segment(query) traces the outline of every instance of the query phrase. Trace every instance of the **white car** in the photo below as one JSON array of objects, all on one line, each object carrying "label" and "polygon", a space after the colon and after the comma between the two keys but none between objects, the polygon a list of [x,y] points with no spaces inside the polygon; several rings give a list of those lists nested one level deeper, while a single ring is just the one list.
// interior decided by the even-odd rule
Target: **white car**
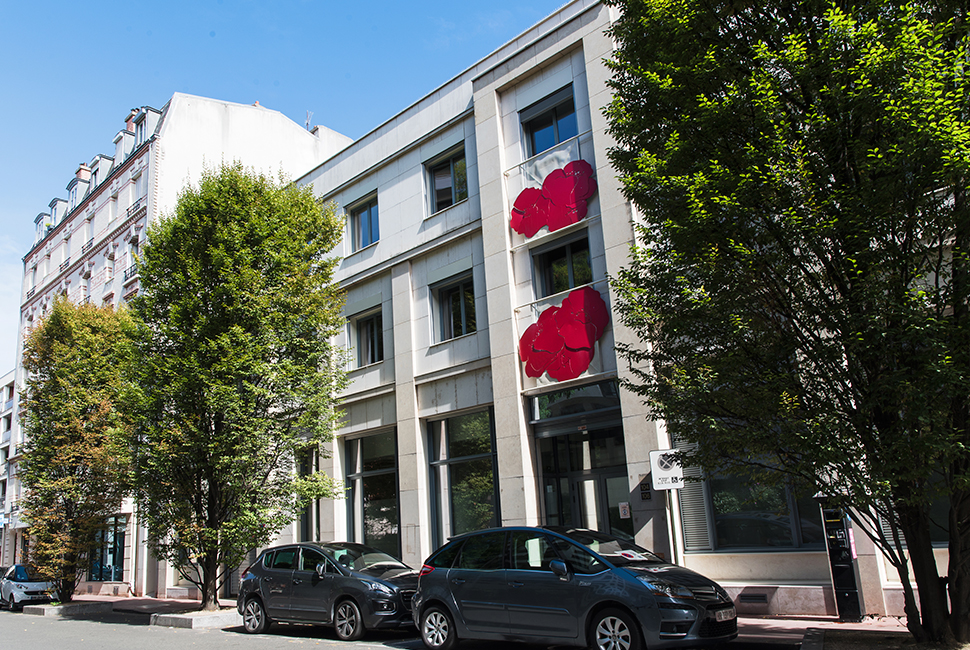
[{"label": "white car", "polygon": [[9,607],[11,611],[21,608],[25,604],[42,603],[51,602],[56,587],[54,583],[45,580],[39,576],[27,565],[17,564],[8,568],[0,579],[0,597],[2,597],[2,604]]}]

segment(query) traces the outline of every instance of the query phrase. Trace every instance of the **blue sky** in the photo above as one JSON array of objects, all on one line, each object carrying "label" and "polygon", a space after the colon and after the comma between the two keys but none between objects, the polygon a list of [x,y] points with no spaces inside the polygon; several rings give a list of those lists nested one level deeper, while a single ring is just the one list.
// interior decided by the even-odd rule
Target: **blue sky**
[{"label": "blue sky", "polygon": [[63,197],[78,164],[100,153],[113,154],[112,141],[130,108],[145,105],[161,108],[175,91],[242,103],[258,101],[303,125],[310,110],[313,121],[356,139],[562,6],[566,0],[491,0],[481,3],[428,0],[387,2],[379,0],[331,1],[172,0],[162,3],[98,0],[91,2],[18,2],[7,0],[0,4],[0,244],[0,375],[14,368],[23,257],[33,242],[33,220],[56,197]]}]

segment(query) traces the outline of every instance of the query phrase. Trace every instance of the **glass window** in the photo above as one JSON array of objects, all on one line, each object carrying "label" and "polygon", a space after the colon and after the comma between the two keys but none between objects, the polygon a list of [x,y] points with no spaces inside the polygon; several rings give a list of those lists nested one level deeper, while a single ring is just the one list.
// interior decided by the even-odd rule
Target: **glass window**
[{"label": "glass window", "polygon": [[491,411],[482,411],[429,423],[432,465],[431,472],[437,524],[435,544],[461,533],[497,526],[499,521],[497,486],[495,480],[495,461]]},{"label": "glass window", "polygon": [[382,313],[378,311],[355,319],[357,334],[357,354],[358,368],[384,360],[383,340],[384,332],[383,333]]},{"label": "glass window", "polygon": [[533,401],[533,422],[554,418],[598,411],[604,411],[619,408],[618,388],[615,381],[608,381],[599,383],[545,393],[535,397]]},{"label": "glass window", "polygon": [[512,536],[512,545],[511,568],[520,570],[550,571],[549,562],[559,558],[556,552],[551,545],[547,536],[536,532],[525,532],[513,531]]},{"label": "glass window", "polygon": [[427,563],[431,566],[437,568],[451,568],[457,557],[462,545],[462,540],[451,543],[439,551],[430,558]]},{"label": "glass window", "polygon": [[305,571],[315,572],[318,564],[326,560],[325,556],[320,552],[313,549],[303,547],[301,551],[300,570]]},{"label": "glass window", "polygon": [[504,532],[494,532],[475,536],[468,539],[463,546],[456,568],[479,570],[498,570],[504,568],[504,555],[506,536]]},{"label": "glass window", "polygon": [[357,251],[378,241],[379,237],[378,204],[377,198],[352,208],[350,220],[353,250]]},{"label": "glass window", "polygon": [[464,151],[450,157],[444,161],[438,162],[430,167],[430,177],[433,196],[432,201],[433,212],[437,212],[467,198],[468,194],[466,165]]},{"label": "glass window", "polygon": [[296,564],[296,558],[298,549],[293,548],[284,549],[278,550],[275,554],[271,568],[279,570],[286,570],[293,569]]},{"label": "glass window", "polygon": [[94,548],[90,556],[89,581],[106,581],[119,582],[124,580],[123,575],[125,539],[127,520],[125,516],[115,516],[108,519],[104,528],[96,533]]},{"label": "glass window", "polygon": [[551,542],[553,546],[566,563],[567,567],[571,572],[579,574],[594,574],[606,570],[606,565],[597,559],[586,550],[579,546],[557,537],[552,537]]},{"label": "glass window", "polygon": [[579,134],[571,85],[540,101],[521,112],[520,117],[527,140],[529,156],[535,156]]},{"label": "glass window", "polygon": [[540,249],[533,256],[535,272],[537,297],[541,298],[569,290],[593,282],[588,241],[586,236],[551,248]]},{"label": "glass window", "polygon": [[440,340],[444,341],[477,331],[475,311],[475,295],[472,277],[470,275],[458,280],[436,287],[433,292],[437,295],[437,305],[440,324]]},{"label": "glass window", "polygon": [[400,556],[399,512],[396,439],[394,430],[387,432],[347,441],[346,445],[349,529],[352,533],[354,540],[383,551],[393,556]]},{"label": "glass window", "polygon": [[716,547],[720,549],[739,548],[787,548],[809,546],[822,546],[825,538],[818,505],[809,495],[794,495],[784,486],[760,484],[734,476],[720,476],[709,479],[708,484],[714,520]]}]

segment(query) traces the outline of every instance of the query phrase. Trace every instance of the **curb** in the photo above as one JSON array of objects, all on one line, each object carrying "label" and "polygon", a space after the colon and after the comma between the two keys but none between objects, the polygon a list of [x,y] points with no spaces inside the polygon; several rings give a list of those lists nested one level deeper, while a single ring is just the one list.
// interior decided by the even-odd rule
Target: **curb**
[{"label": "curb", "polygon": [[161,614],[155,613],[151,614],[150,625],[178,628],[199,629],[224,628],[242,625],[242,617],[236,610],[226,610],[221,612],[207,613],[179,614]]},{"label": "curb", "polygon": [[49,617],[66,617],[93,614],[110,613],[113,609],[113,604],[110,602],[71,602],[58,605],[25,605],[22,610],[24,615],[31,615]]}]

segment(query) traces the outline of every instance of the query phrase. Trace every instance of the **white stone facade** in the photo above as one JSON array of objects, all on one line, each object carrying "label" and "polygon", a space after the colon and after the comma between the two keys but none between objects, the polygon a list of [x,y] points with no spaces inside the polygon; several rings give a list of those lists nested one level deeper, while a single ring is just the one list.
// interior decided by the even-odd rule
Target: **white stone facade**
[{"label": "white stone facade", "polygon": [[[62,294],[74,302],[117,306],[136,295],[139,286],[135,260],[149,224],[174,210],[180,190],[198,181],[203,169],[215,169],[223,162],[241,161],[246,167],[274,176],[283,173],[288,179],[336,153],[352,140],[320,126],[311,133],[275,110],[176,93],[161,110],[146,106],[130,111],[114,140],[113,156],[98,154],[87,164],[81,164],[66,187],[67,199],[55,198],[37,217],[35,243],[25,256],[15,386],[23,387],[22,348],[25,333],[48,311],[55,297]],[[122,505],[103,560],[114,568],[101,570],[100,579],[81,583],[80,592],[166,596],[170,592],[178,596],[187,590],[170,568],[159,564],[149,557],[130,499]],[[21,560],[26,524],[20,520],[18,502],[22,490],[16,475],[19,445],[23,442],[16,409],[11,406],[11,430],[1,433],[0,453],[9,453],[9,477],[5,494],[2,564],[7,565]]]}]

